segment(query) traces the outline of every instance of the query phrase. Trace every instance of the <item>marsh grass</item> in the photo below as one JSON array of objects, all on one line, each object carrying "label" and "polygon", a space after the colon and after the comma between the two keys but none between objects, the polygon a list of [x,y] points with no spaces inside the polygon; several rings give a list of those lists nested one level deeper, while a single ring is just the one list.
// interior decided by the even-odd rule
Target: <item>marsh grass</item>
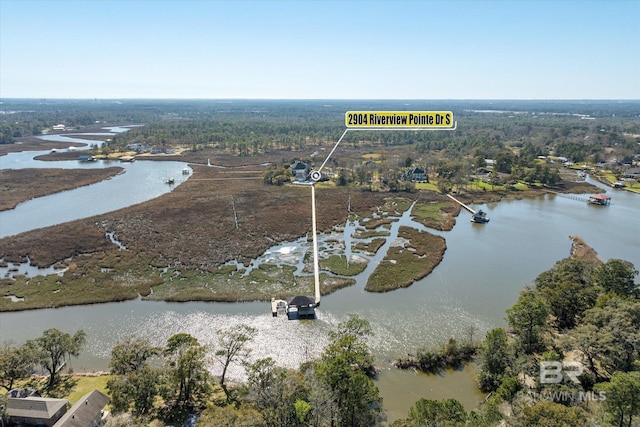
[{"label": "marsh grass", "polygon": [[446,249],[446,244],[444,238],[406,226],[401,226],[397,236],[410,242],[402,247],[396,246],[391,247],[383,259],[368,280],[364,290],[374,292],[385,292],[408,286],[429,274],[440,262]]},{"label": "marsh grass", "polygon": [[372,254],[376,254],[381,247],[383,246],[387,239],[379,238],[373,238],[370,242],[366,243],[364,242],[360,242],[356,243],[355,248],[357,250],[363,251]]},{"label": "marsh grass", "polygon": [[319,265],[321,269],[326,270],[334,274],[342,276],[354,276],[359,274],[365,270],[367,263],[365,262],[352,262],[348,263],[345,255],[333,255],[328,258],[320,260]]},{"label": "marsh grass", "polygon": [[[294,276],[295,267],[289,266],[279,266],[268,264],[262,264],[247,274],[243,271],[229,270],[217,272],[199,272],[188,270],[183,271],[167,272],[172,277],[154,288],[153,293],[144,299],[182,302],[191,301],[212,301],[225,302],[248,301],[268,301],[273,297],[283,298],[298,295],[314,295],[313,276]],[[325,274],[320,274],[321,291],[323,295],[353,284],[352,279],[330,277]]]},{"label": "marsh grass", "polygon": [[452,229],[456,222],[455,217],[459,212],[459,208],[452,202],[448,201],[432,201],[426,203],[420,202],[415,204],[411,213],[413,220],[431,228],[444,231],[447,231]]}]

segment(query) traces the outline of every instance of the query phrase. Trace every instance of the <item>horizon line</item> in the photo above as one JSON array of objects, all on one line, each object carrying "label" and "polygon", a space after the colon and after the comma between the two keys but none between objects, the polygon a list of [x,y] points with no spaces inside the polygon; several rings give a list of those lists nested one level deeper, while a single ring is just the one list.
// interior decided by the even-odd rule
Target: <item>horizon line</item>
[{"label": "horizon line", "polygon": [[240,97],[212,98],[169,97],[165,98],[155,97],[105,97],[107,98],[95,97],[90,98],[82,97],[0,97],[0,103],[4,100],[62,100],[95,101],[142,100],[153,100],[157,101],[166,100],[197,101],[640,101],[640,98],[262,98]]}]

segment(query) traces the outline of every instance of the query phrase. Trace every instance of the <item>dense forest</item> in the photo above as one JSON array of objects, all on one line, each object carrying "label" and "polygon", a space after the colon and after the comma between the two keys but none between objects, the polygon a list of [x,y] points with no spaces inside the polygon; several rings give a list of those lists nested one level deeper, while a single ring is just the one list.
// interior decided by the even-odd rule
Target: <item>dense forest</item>
[{"label": "dense forest", "polygon": [[[394,163],[378,162],[376,175],[388,182],[398,183],[402,166],[418,166],[443,178],[440,190],[447,191],[456,186],[467,185],[479,169],[486,166],[485,159],[495,160],[494,173],[484,180],[493,185],[512,185],[520,181],[530,185],[536,182],[553,186],[560,180],[553,167],[538,160],[552,156],[574,164],[604,165],[613,175],[610,180],[621,180],[629,166],[640,157],[640,103],[633,101],[408,101],[318,100],[278,101],[260,100],[92,100],[4,100],[0,117],[0,144],[11,144],[22,138],[54,131],[52,126],[63,125],[66,133],[80,132],[84,129],[110,125],[145,124],[116,135],[96,155],[130,151],[132,144],[151,150],[181,149],[194,153],[205,151],[247,157],[277,152],[282,154],[283,162],[293,162],[301,150],[333,146],[345,129],[343,116],[347,110],[391,111],[396,110],[452,110],[458,126],[455,131],[444,132],[408,131],[385,132],[353,131],[345,135],[342,145],[366,152],[379,152],[386,148],[403,147],[412,154]],[[340,166],[343,183],[368,184],[374,174],[363,167],[361,159],[350,160],[343,158]]]}]

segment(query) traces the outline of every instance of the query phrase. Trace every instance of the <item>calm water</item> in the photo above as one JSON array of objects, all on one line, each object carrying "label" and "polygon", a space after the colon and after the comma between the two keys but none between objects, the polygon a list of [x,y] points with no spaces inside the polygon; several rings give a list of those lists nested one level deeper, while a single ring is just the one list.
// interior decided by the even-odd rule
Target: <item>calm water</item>
[{"label": "calm water", "polygon": [[[110,350],[119,340],[131,335],[148,338],[155,344],[164,345],[168,337],[179,332],[190,333],[204,343],[216,343],[217,331],[238,323],[246,323],[258,329],[253,344],[253,358],[271,356],[283,366],[297,367],[299,363],[319,355],[327,342],[326,331],[354,312],[370,321],[376,335],[369,342],[382,369],[378,382],[390,420],[405,416],[410,406],[420,397],[433,398],[456,397],[470,410],[484,397],[472,387],[474,372],[471,368],[442,377],[421,375],[388,368],[388,359],[415,351],[419,346],[439,344],[451,337],[463,338],[466,326],[476,326],[479,336],[491,328],[504,325],[505,310],[515,302],[522,287],[531,283],[538,274],[569,254],[571,234],[582,236],[599,254],[602,259],[617,258],[627,259],[640,268],[640,195],[609,190],[614,202],[608,207],[595,207],[574,200],[552,195],[517,201],[508,201],[482,206],[492,220],[486,225],[470,224],[470,214],[461,211],[456,227],[450,232],[434,232],[446,237],[447,247],[443,262],[428,276],[408,288],[384,294],[373,294],[363,291],[367,276],[382,256],[376,256],[367,270],[356,278],[356,285],[323,298],[316,321],[288,321],[283,317],[272,318],[269,303],[173,303],[134,301],[120,303],[0,314],[0,339],[20,342],[40,335],[44,329],[53,327],[70,332],[83,328],[88,334],[88,346],[80,358],[71,362],[75,370],[99,370],[107,368]],[[140,190],[132,190],[131,185],[144,177],[152,184],[162,181],[163,170],[173,167],[181,171],[183,164],[168,165],[164,163],[144,170],[150,162],[137,162],[127,166],[127,173],[106,182],[88,187],[85,196],[71,195],[75,190],[51,196],[39,206],[46,209],[51,221],[69,221],[62,211],[52,213],[52,208],[67,204],[78,218],[94,214],[84,197],[94,193],[111,203],[114,210]],[[31,205],[9,223],[0,215],[1,235],[11,235],[40,225],[44,219],[36,214],[26,223],[25,216],[35,208]],[[392,226],[392,234],[401,223],[414,225],[407,215]],[[112,198],[103,196],[109,187],[115,187]],[[241,379],[242,371],[233,371],[230,376]],[[285,244],[276,249],[283,253],[290,253]],[[287,244],[293,246],[306,244],[301,241]],[[219,373],[219,367],[213,366],[213,373]],[[124,197],[123,203],[116,195]]]},{"label": "calm water", "polygon": [[[32,159],[39,155],[48,154],[50,150],[12,153],[0,157],[0,169],[49,168],[75,169],[102,168],[116,166],[124,168],[124,173],[105,181],[48,196],[33,199],[20,204],[14,210],[0,211],[0,238],[17,234],[26,231],[101,214],[150,200],[172,190],[191,175],[182,175],[182,171],[187,165],[183,162],[164,162],[138,161],[131,163],[123,163],[119,161],[102,161],[83,163],[75,161],[39,161]],[[87,142],[87,140],[78,139],[56,135],[42,136],[43,139],[60,141],[63,147],[65,142]],[[176,180],[174,185],[169,186],[163,182],[170,176]],[[99,145],[101,141],[90,141],[90,143]]]}]

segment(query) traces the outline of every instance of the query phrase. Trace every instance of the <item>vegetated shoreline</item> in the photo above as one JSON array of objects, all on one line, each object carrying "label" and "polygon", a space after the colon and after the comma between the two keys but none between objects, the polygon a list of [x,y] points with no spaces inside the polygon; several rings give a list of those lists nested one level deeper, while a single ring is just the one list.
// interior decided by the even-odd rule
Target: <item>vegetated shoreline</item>
[{"label": "vegetated shoreline", "polygon": [[123,172],[123,167],[109,167],[98,169],[43,169],[37,168],[0,170],[0,211],[13,209],[19,204],[35,198],[41,197],[97,183],[111,178]]},{"label": "vegetated shoreline", "polygon": [[[479,343],[470,340],[461,342],[457,342],[455,339],[451,338],[448,343],[438,346],[434,346],[430,348],[418,348],[416,354],[410,354],[391,360],[390,365],[402,370],[413,369],[429,374],[440,374],[452,369],[463,369],[470,363],[474,363],[480,347]],[[579,236],[568,236],[571,241],[571,246],[569,252],[569,258],[587,260],[601,266],[602,262],[598,257],[598,253]]]},{"label": "vegetated shoreline", "polygon": [[[22,278],[21,286],[7,278],[0,280],[0,295],[22,297],[27,301],[16,303],[0,297],[0,312],[131,300],[138,298],[171,301],[216,301],[220,302],[269,300],[274,293],[283,296],[311,293],[311,281],[300,277],[293,280],[284,269],[271,276],[260,276],[261,282],[276,281],[276,289],[250,290],[245,282],[224,285],[235,272],[221,268],[227,261],[255,259],[274,244],[300,238],[310,231],[309,193],[307,188],[292,186],[279,187],[264,185],[261,178],[267,161],[250,167],[235,167],[241,162],[246,163],[246,158],[199,153],[228,168],[212,168],[191,162],[194,175],[174,191],[151,201],[106,214],[28,232],[0,240],[0,256],[5,262],[27,262],[42,267],[57,265],[68,269],[63,278]],[[407,206],[416,201],[424,205],[443,203],[449,199],[435,192],[399,193],[370,192],[348,187],[324,188],[320,185],[317,193],[318,229],[322,232],[344,223],[351,212],[364,218],[375,212],[391,198],[405,197]],[[443,240],[417,272],[410,271],[394,285],[382,288],[368,287],[370,291],[384,292],[407,286],[430,273],[442,259],[447,244]],[[455,195],[466,203],[482,203],[544,194],[544,190],[530,189],[516,193],[460,192]],[[459,209],[458,205],[443,205],[440,210],[447,218],[413,218],[430,227],[445,230],[453,228]],[[326,294],[353,283],[346,280],[343,284],[330,283],[321,293]],[[105,236],[110,232],[127,250],[119,249]],[[583,183],[567,183],[564,191],[573,191]],[[283,153],[267,155],[269,161]],[[238,222],[234,221],[232,208],[236,211]],[[298,287],[290,287],[291,281],[300,283]]]}]

